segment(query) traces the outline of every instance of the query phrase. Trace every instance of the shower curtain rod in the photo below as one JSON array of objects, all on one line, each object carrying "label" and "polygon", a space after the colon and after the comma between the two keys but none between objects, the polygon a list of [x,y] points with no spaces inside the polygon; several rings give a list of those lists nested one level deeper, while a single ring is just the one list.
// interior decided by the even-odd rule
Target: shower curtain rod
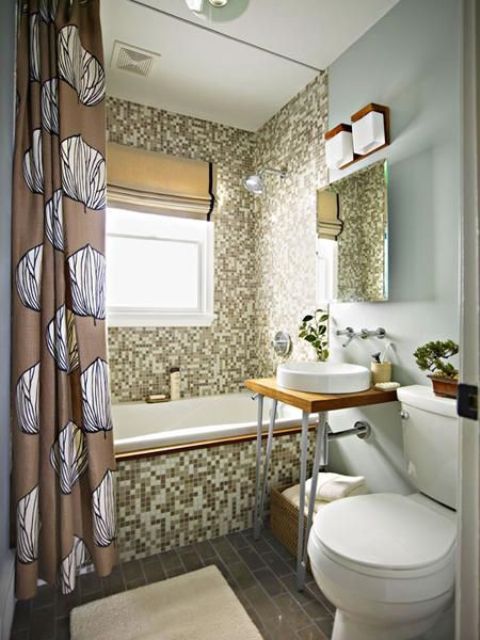
[{"label": "shower curtain rod", "polygon": [[322,69],[295,59],[288,56],[269,49],[227,34],[207,26],[196,23],[154,6],[140,0],[129,0],[129,2],[143,7],[171,18],[179,22],[189,25],[231,41],[244,45],[276,57],[319,73],[323,71]]},{"label": "shower curtain rod", "polygon": [[[21,6],[22,8],[21,10],[22,14],[28,12],[29,10],[29,6],[28,2],[21,2]],[[79,3],[81,5],[87,4],[91,0],[80,0]],[[71,8],[72,5],[74,0],[69,0],[69,4]]]}]

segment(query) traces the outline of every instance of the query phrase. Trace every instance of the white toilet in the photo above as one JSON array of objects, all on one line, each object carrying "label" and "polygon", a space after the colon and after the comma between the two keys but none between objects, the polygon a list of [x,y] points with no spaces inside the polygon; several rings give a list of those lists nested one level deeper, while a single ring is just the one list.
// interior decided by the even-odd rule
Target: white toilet
[{"label": "white toilet", "polygon": [[405,496],[387,493],[359,496],[333,502],[317,514],[308,540],[308,553],[314,578],[321,589],[337,608],[332,640],[405,640],[417,638],[429,630],[452,601],[454,589],[456,525],[456,493],[458,458],[458,431],[455,401],[434,396],[429,387],[412,386],[397,389],[402,408],[404,447],[410,478],[421,493]]}]

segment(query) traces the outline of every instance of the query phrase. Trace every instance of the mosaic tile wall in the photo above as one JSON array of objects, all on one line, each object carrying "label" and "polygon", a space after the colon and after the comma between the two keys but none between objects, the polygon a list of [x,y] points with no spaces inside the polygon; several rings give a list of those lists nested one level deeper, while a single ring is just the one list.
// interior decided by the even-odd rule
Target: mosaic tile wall
[{"label": "mosaic tile wall", "polygon": [[[287,329],[294,339],[294,357],[314,358],[313,350],[296,338],[299,321],[306,312],[315,309],[316,190],[327,183],[323,137],[327,127],[328,99],[327,74],[322,73],[255,134],[110,97],[107,104],[107,125],[110,141],[184,156],[211,160],[217,164],[219,205],[215,213],[215,311],[217,318],[211,327],[147,328],[109,328],[109,344],[112,391],[115,401],[142,399],[146,394],[168,390],[168,371],[171,366],[180,366],[182,396],[208,395],[236,391],[244,379],[253,375],[271,375],[276,364],[270,344],[273,334],[280,329]],[[250,170],[264,166],[285,167],[289,174],[284,181],[272,176],[266,178],[266,190],[262,198],[254,198],[242,187],[242,179]]]},{"label": "mosaic tile wall", "polygon": [[[251,441],[144,458],[119,461],[117,465],[118,545],[121,561],[145,557],[155,553],[252,527],[255,490],[255,442]],[[269,477],[271,483],[277,485],[291,485],[299,481],[299,435],[279,436],[274,439]],[[313,455],[313,431],[310,438],[309,461]]]},{"label": "mosaic tile wall", "polygon": [[187,397],[231,392],[239,389],[241,382],[254,373],[256,360],[254,301],[256,284],[253,260],[254,246],[252,197],[244,190],[241,179],[252,170],[254,135],[249,132],[109,97],[107,103],[107,128],[110,141],[181,156],[212,161],[217,164],[217,186],[218,204],[213,215],[215,227],[215,309],[216,319],[211,327],[143,328],[109,328],[109,354],[112,394],[115,401],[140,399],[151,393],[165,392],[168,388],[168,369],[173,366],[181,367],[181,393]]},{"label": "mosaic tile wall", "polygon": [[296,337],[301,318],[316,307],[316,190],[329,182],[325,163],[323,135],[327,129],[328,103],[327,73],[322,73],[294,98],[257,133],[255,149],[255,165],[287,169],[288,175],[284,181],[273,175],[266,178],[266,192],[256,201],[254,233],[256,239],[255,254],[255,266],[258,282],[256,294],[256,317],[260,375],[269,375],[274,371],[276,363],[270,345],[271,339],[275,332],[281,329],[287,330],[293,339],[294,347],[293,357],[304,359],[315,359],[314,350]]}]

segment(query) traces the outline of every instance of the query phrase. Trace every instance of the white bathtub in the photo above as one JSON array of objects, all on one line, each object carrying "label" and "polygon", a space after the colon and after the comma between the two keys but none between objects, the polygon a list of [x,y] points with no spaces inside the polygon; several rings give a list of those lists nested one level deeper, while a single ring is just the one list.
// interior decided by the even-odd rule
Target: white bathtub
[{"label": "white bathtub", "polygon": [[[207,443],[256,434],[257,412],[257,404],[248,392],[195,398],[154,404],[142,402],[121,403],[113,405],[113,417],[115,452],[119,457],[142,452],[159,450],[176,446],[197,445],[203,442]],[[277,414],[276,431],[299,426],[302,412],[279,402]],[[263,429],[267,431],[271,405],[271,400],[264,398]]]}]

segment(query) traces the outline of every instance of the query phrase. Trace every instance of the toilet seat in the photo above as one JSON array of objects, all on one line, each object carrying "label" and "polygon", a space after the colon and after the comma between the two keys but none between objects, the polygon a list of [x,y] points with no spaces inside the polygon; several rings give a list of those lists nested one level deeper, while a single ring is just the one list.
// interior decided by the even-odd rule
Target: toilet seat
[{"label": "toilet seat", "polygon": [[453,589],[456,528],[454,519],[426,506],[416,499],[395,494],[371,494],[344,499],[330,504],[318,513],[311,530],[308,548],[311,566],[319,572],[380,602],[412,602],[432,598]]},{"label": "toilet seat", "polygon": [[335,502],[327,507],[316,517],[313,528],[329,555],[348,565],[357,567],[367,574],[409,572],[422,573],[427,569],[442,565],[455,546],[456,530],[454,521],[410,498],[396,494],[369,494]]}]

